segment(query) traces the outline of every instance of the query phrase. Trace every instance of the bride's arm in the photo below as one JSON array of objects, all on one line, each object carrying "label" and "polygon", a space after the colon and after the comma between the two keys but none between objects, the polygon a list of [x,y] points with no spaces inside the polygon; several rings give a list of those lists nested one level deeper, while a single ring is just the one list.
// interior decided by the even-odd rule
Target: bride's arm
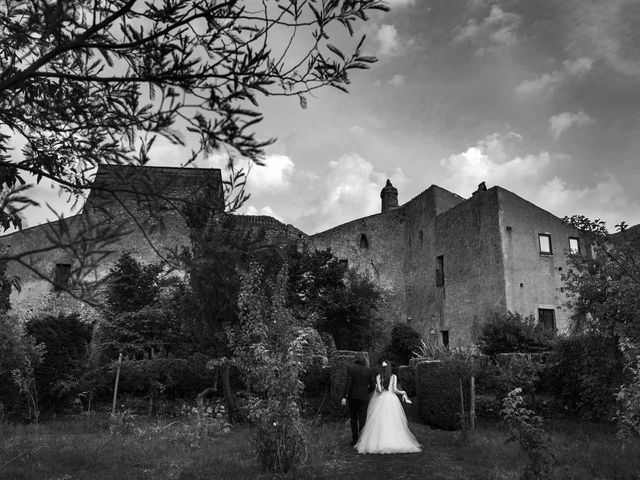
[{"label": "bride's arm", "polygon": [[394,375],[392,375],[390,389],[394,394],[401,395],[406,395],[406,392],[397,388],[397,377]]},{"label": "bride's arm", "polygon": [[377,375],[376,378],[376,391],[377,393],[381,393],[382,392],[382,388],[380,376],[381,375]]}]

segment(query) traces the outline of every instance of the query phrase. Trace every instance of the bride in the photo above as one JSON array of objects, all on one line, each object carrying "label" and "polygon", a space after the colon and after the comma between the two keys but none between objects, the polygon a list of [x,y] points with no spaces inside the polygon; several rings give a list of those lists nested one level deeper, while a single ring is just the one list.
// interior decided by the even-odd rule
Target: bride
[{"label": "bride", "polygon": [[366,422],[358,441],[354,447],[358,453],[386,454],[395,453],[416,453],[421,451],[421,446],[409,429],[405,413],[397,395],[402,395],[403,401],[411,404],[405,392],[397,388],[397,376],[392,374],[390,362],[382,361],[383,373],[376,376],[376,389],[368,405]]}]

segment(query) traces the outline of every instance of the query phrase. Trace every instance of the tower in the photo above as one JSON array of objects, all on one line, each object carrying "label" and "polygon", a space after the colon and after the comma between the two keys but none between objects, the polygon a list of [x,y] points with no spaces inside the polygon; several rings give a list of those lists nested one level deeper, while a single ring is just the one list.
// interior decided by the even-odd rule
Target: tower
[{"label": "tower", "polygon": [[398,191],[392,184],[388,178],[385,187],[381,191],[380,195],[381,199],[381,212],[383,213],[394,209],[398,207]]}]

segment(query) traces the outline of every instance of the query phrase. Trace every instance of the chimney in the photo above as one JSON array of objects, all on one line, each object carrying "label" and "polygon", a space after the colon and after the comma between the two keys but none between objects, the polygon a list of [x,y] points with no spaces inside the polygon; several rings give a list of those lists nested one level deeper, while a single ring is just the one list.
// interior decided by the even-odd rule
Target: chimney
[{"label": "chimney", "polygon": [[391,183],[389,179],[387,179],[385,187],[381,191],[380,196],[382,200],[382,206],[381,211],[382,213],[398,208],[398,191]]}]

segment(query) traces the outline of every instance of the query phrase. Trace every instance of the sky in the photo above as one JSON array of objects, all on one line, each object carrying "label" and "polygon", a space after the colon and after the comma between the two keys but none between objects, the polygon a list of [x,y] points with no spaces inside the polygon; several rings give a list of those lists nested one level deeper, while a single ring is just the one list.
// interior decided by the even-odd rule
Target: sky
[{"label": "sky", "polygon": [[[269,215],[311,234],[381,210],[379,193],[388,177],[397,188],[401,205],[434,184],[468,198],[483,180],[489,188],[497,184],[558,216],[580,214],[605,220],[610,229],[623,220],[630,225],[640,224],[640,28],[640,0],[390,0],[391,12],[377,14],[357,29],[357,34],[367,33],[366,52],[380,59],[370,70],[354,74],[347,94],[328,88],[308,97],[308,107],[303,110],[296,98],[265,98],[259,103],[265,119],[257,128],[258,137],[278,139],[267,151],[264,167],[252,167],[248,183],[250,197],[242,213]],[[155,165],[178,165],[185,155],[179,148],[162,141],[151,154]],[[44,220],[43,212],[29,211],[26,223],[29,227]],[[199,166],[219,167],[225,163],[222,157],[215,154]],[[40,187],[44,200],[56,203],[56,192]]]}]

